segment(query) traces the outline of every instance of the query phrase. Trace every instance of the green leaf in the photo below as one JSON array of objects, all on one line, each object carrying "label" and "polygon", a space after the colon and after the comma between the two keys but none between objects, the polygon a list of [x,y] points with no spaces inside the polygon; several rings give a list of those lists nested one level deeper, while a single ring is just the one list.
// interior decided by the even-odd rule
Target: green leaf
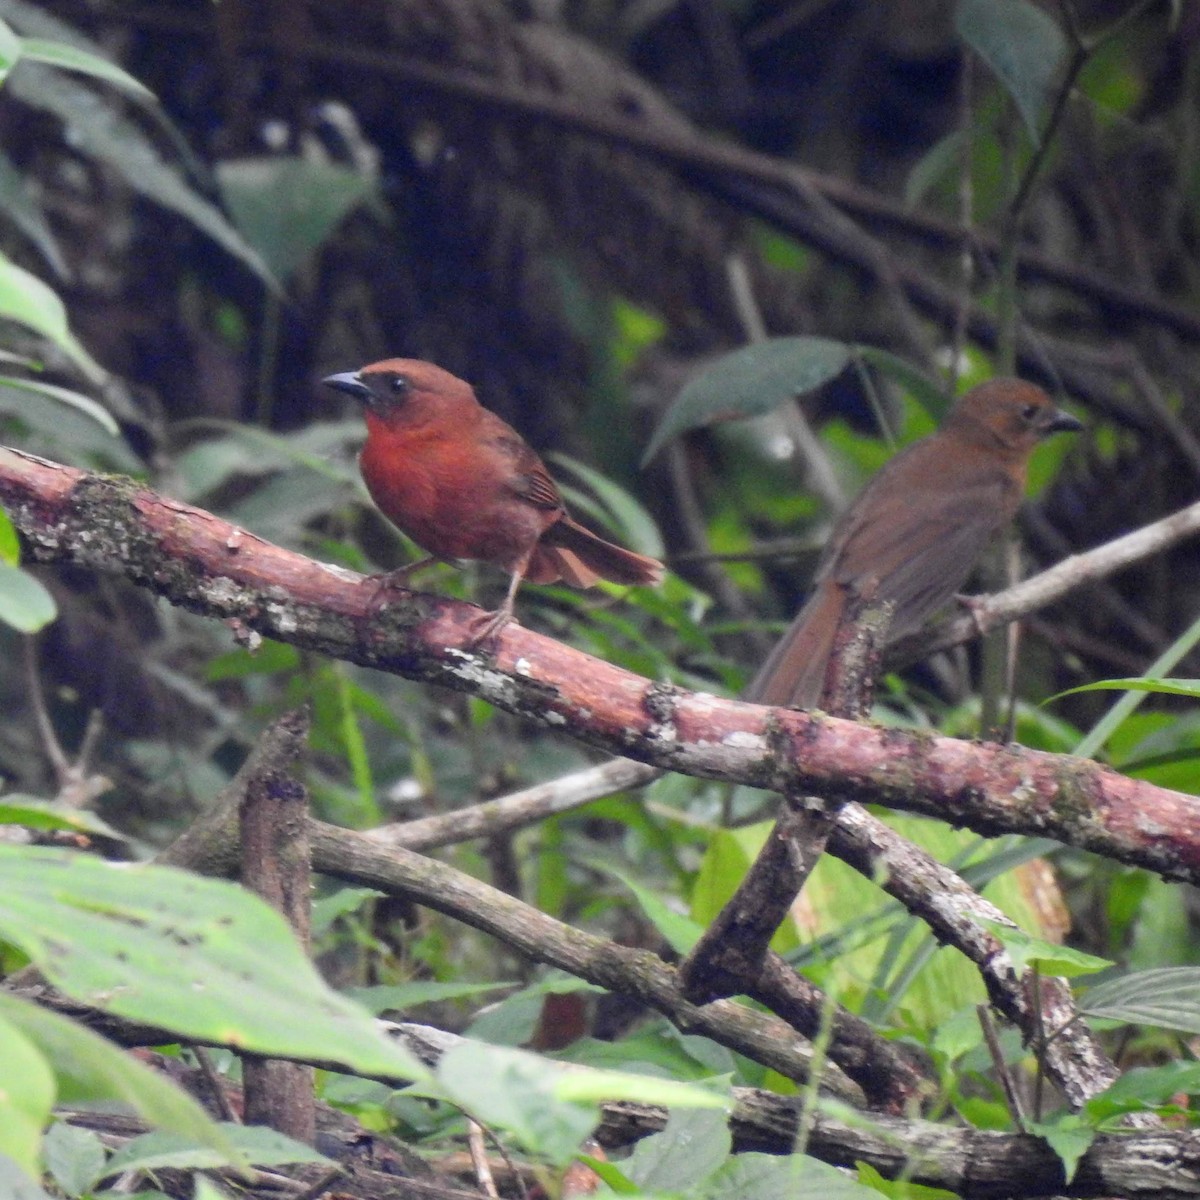
[{"label": "green leaf", "polygon": [[918,205],[926,196],[929,191],[954,170],[960,161],[965,140],[962,130],[955,130],[936,141],[918,160],[908,173],[904,189],[904,203],[910,208]]},{"label": "green leaf", "polygon": [[907,360],[889,351],[870,345],[857,344],[852,348],[855,356],[904,388],[933,419],[940,422],[950,407],[950,402],[939,384]]},{"label": "green leaf", "polygon": [[1112,961],[1034,937],[1020,929],[997,921],[983,920],[983,924],[1000,940],[1012,961],[1016,971],[1020,973],[1028,966],[1032,966],[1044,975],[1070,978],[1079,975],[1096,973],[1113,965]]},{"label": "green leaf", "polygon": [[643,464],[649,462],[667,442],[688,429],[714,422],[766,414],[785,401],[804,394],[839,375],[850,360],[850,347],[842,342],[820,337],[800,336],[773,339],[747,346],[721,358],[685,386],[666,411],[643,457]]},{"label": "green leaf", "polygon": [[599,1108],[594,1105],[578,1105],[557,1101],[554,1089],[564,1069],[531,1053],[471,1041],[452,1046],[441,1058],[435,1075],[440,1095],[486,1125],[509,1131],[528,1149],[559,1165],[572,1158],[599,1120]]},{"label": "green leaf", "polygon": [[605,990],[578,978],[559,972],[553,972],[478,1012],[468,1027],[469,1037],[492,1045],[505,1046],[517,1046],[529,1041],[534,1034],[544,1011],[546,996],[579,993],[600,994]]},{"label": "green leaf", "polygon": [[1200,1062],[1178,1060],[1147,1068],[1134,1068],[1127,1071],[1103,1092],[1091,1098],[1085,1105],[1084,1112],[1089,1120],[1095,1124],[1129,1112],[1160,1108],[1171,1104],[1179,1094],[1194,1095],[1200,1092]]},{"label": "green leaf", "polygon": [[622,1162],[622,1169],[629,1178],[646,1190],[681,1191],[695,1187],[713,1173],[730,1156],[732,1137],[726,1115],[721,1112],[701,1109],[672,1111],[663,1130],[639,1141],[630,1157]]},{"label": "green leaf", "polygon": [[606,526],[625,544],[641,553],[662,558],[665,549],[661,534],[652,516],[630,493],[606,476],[573,458],[559,453],[552,453],[546,457],[557,466],[565,468],[584,482],[590,491],[600,501],[599,505],[580,500],[574,489],[563,487],[563,493],[573,507],[584,508],[600,517]]},{"label": "green leaf", "polygon": [[346,994],[375,1014],[390,1010],[407,1010],[424,1004],[471,998],[515,986],[507,982],[483,983],[459,982],[440,982],[429,980],[420,980],[397,985],[382,985],[349,989]]},{"label": "green leaf", "polygon": [[0,1195],[7,1200],[51,1200],[50,1196],[38,1186],[30,1176],[19,1165],[2,1153],[0,1153]]},{"label": "green leaf", "polygon": [[682,956],[690,952],[703,934],[704,925],[670,907],[655,890],[643,886],[630,876],[606,863],[594,862],[593,866],[614,876],[633,894],[644,914],[676,953]]},{"label": "green leaf", "polygon": [[179,214],[250,268],[271,287],[278,286],[264,263],[217,207],[191,184],[182,168],[164,158],[157,143],[116,104],[70,77],[34,62],[12,76],[9,82],[10,91],[25,103],[50,112],[61,120],[71,136],[73,149],[110,166],[135,192]]},{"label": "green leaf", "polygon": [[22,52],[22,41],[7,22],[0,21],[0,83],[7,75],[20,59]]},{"label": "green leaf", "polygon": [[[126,1171],[152,1171],[164,1169],[201,1170],[219,1167],[223,1162],[211,1149],[177,1134],[157,1131],[132,1139],[113,1155],[93,1182]],[[305,1144],[267,1127],[224,1123],[220,1127],[228,1139],[252,1166],[261,1167],[301,1163],[331,1163],[330,1159]]]},{"label": "green leaf", "polygon": [[879,1194],[829,1164],[807,1156],[791,1155],[783,1156],[754,1152],[733,1155],[693,1194],[696,1200],[739,1200],[752,1196],[756,1200],[794,1200],[798,1197],[818,1197],[822,1200],[879,1200]]},{"label": "green leaf", "polygon": [[156,102],[154,94],[136,79],[121,68],[108,60],[72,45],[39,38],[24,38],[21,44],[23,58],[43,63],[50,66],[82,73],[115,85],[136,95],[144,101]]},{"label": "green leaf", "polygon": [[94,813],[68,805],[27,796],[17,793],[7,793],[0,800],[0,825],[15,824],[31,829],[46,830],[69,830],[99,835],[121,841],[124,837]]},{"label": "green leaf", "polygon": [[552,1162],[561,1163],[571,1158],[599,1120],[599,1102],[625,1100],[637,1103],[728,1109],[729,1098],[695,1085],[611,1071],[571,1070],[529,1052],[465,1040],[443,1054],[435,1074],[440,1096],[456,1104],[481,1122],[511,1131],[529,1149],[547,1156]]},{"label": "green leaf", "polygon": [[0,508],[0,562],[12,566],[18,566],[20,559],[20,548],[19,539],[15,528],[5,509]]},{"label": "green leaf", "polygon": [[1159,968],[1130,974],[1097,985],[1087,990],[1078,1005],[1081,1015],[1174,1029],[1192,1033],[1200,1033],[1200,968],[1194,967]]},{"label": "green leaf", "polygon": [[3,562],[0,566],[0,621],[24,633],[35,633],[57,618],[57,608],[52,596],[42,584],[26,571]]},{"label": "green leaf", "polygon": [[1095,1140],[1098,1131],[1079,1114],[1065,1113],[1053,1122],[1032,1122],[1028,1124],[1029,1131],[1043,1138],[1060,1159],[1068,1185],[1073,1181],[1080,1160]]},{"label": "green leaf", "polygon": [[327,988],[279,914],[236,885],[164,867],[107,863],[79,853],[0,845],[0,937],[21,948],[54,984],[73,998],[128,1018],[171,1030],[186,1038],[270,1055],[331,1061],[353,1072],[399,1079],[420,1079],[429,1074],[409,1053],[380,1032],[366,1011]]},{"label": "green leaf", "polygon": [[1067,53],[1066,40],[1058,25],[1044,10],[1027,0],[959,0],[955,25],[961,37],[989,66],[1013,98],[1034,142],[1039,142],[1041,118],[1051,87]]},{"label": "green leaf", "polygon": [[64,1121],[56,1121],[46,1133],[43,1152],[46,1168],[62,1191],[68,1196],[77,1197],[88,1191],[100,1177],[107,1157],[104,1146],[95,1132],[71,1125]]},{"label": "green leaf", "polygon": [[0,209],[8,219],[37,249],[60,278],[69,278],[71,273],[43,210],[31,190],[24,174],[16,167],[8,156],[0,152]]},{"label": "green leaf", "polygon": [[64,306],[56,293],[39,279],[0,254],[0,318],[11,320],[33,330],[56,345],[94,382],[103,382],[107,373],[88,353],[70,331]]},{"label": "green leaf", "polygon": [[179,1132],[214,1149],[225,1162],[243,1168],[245,1164],[220,1127],[208,1117],[197,1102],[164,1077],[103,1038],[71,1020],[22,999],[0,992],[0,1017],[14,1026],[37,1046],[53,1068],[58,1082],[60,1103],[115,1102],[127,1105],[150,1124]]},{"label": "green leaf", "polygon": [[1195,697],[1200,696],[1200,680],[1179,678],[1175,679],[1159,679],[1142,677],[1103,680],[1080,686],[1060,692],[1046,699],[1042,704],[1048,704],[1061,698],[1082,692],[1105,691],[1109,690],[1142,692]]},{"label": "green leaf", "polygon": [[714,1109],[727,1113],[731,1107],[730,1097],[707,1086],[633,1073],[593,1069],[585,1072],[560,1072],[553,1094],[560,1100],[579,1103],[625,1101],[639,1104]]},{"label": "green leaf", "polygon": [[238,228],[277,279],[286,282],[328,239],[351,210],[377,197],[379,181],[335,164],[296,157],[266,156],[226,161],[218,165],[216,172],[222,194]]},{"label": "green leaf", "polygon": [[35,380],[11,376],[0,376],[0,386],[26,391],[47,399],[69,406],[97,423],[109,434],[114,437],[121,437],[120,427],[110,413],[101,405],[89,397],[73,390]]},{"label": "green leaf", "polygon": [[54,1075],[44,1055],[32,1039],[0,1011],[0,1061],[4,1063],[3,1084],[0,1088],[0,1154],[15,1162],[32,1177],[39,1175],[42,1132],[49,1120],[56,1095]]},{"label": "green leaf", "polygon": [[[759,822],[752,825],[716,830],[710,838],[694,882],[691,898],[691,917],[703,927],[710,924],[733,896],[770,834],[770,822]],[[787,953],[795,949],[799,943],[795,920],[790,916],[780,924],[769,944],[776,952]]]}]

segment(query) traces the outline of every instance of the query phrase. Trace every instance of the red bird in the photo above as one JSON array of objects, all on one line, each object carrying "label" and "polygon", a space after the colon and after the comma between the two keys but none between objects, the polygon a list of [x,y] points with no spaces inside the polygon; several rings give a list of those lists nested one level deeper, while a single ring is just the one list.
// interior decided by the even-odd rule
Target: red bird
[{"label": "red bird", "polygon": [[368,436],[360,457],[360,468],[369,493],[383,514],[431,555],[387,576],[401,580],[432,561],[477,560],[500,566],[512,576],[505,599],[472,640],[485,641],[512,619],[515,596],[522,578],[541,584],[563,580],[577,587],[589,587],[601,579],[624,584],[655,584],[662,578],[663,564],[601,539],[569,517],[559,492],[539,457],[513,428],[479,403],[469,384],[429,362],[394,358],[326,378],[323,382],[364,402]]},{"label": "red bird", "polygon": [[957,401],[941,429],[898,453],[872,480],[838,520],[818,564],[813,593],[742,696],[763,704],[813,707],[820,702],[835,636],[852,596],[894,603],[888,635],[891,641],[915,630],[960,589],[990,538],[1013,518],[1024,494],[1028,459],[1036,445],[1050,433],[1081,430],[1081,422],[1057,408],[1040,388],[1018,379],[995,379],[973,388]]}]

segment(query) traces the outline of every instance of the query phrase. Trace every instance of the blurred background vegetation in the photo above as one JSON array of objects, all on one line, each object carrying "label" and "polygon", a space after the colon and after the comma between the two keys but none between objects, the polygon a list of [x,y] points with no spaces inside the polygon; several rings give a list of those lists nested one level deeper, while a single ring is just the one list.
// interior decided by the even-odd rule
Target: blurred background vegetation
[{"label": "blurred background vegetation", "polygon": [[[432,359],[465,378],[549,460],[577,514],[673,567],[657,593],[523,588],[521,621],[645,674],[733,694],[802,598],[814,554],[836,509],[898,445],[932,429],[952,393],[990,374],[1012,370],[1043,383],[1087,422],[1089,433],[1040,450],[1022,541],[1027,570],[1138,527],[1195,499],[1200,471],[1200,5],[1179,3],[796,0],[358,0],[350,5],[258,0],[0,2],[11,69],[0,93],[1,310],[10,377],[0,392],[2,440],[61,462],[127,473],[303,552],[368,572],[397,565],[413,552],[370,506],[355,469],[361,415],[319,379],[391,355]],[[59,614],[37,637],[0,631],[0,769],[9,791],[53,799],[63,788],[39,708],[71,757],[94,725],[87,772],[109,781],[95,805],[136,854],[178,832],[230,777],[269,718],[305,699],[315,710],[311,783],[316,814],[356,828],[451,809],[589,762],[573,742],[523,727],[479,702],[269,644],[251,656],[225,630],[97,574],[36,570]],[[662,944],[644,889],[703,922],[762,840],[763,798],[691,780],[664,779],[642,798],[614,797],[510,838],[446,850],[456,862],[556,914],[635,944]],[[1069,752],[1108,707],[1102,696],[1036,705],[1064,687],[1142,672],[1182,637],[1196,609],[1197,553],[1187,545],[1032,617],[1023,643],[1016,728],[1024,743]],[[848,1003],[920,1040],[980,987],[965,964],[904,923],[843,867],[825,863],[778,944],[791,952],[834,929],[844,941],[806,951],[807,965]],[[1140,966],[1198,960],[1189,891],[1061,851],[1057,886],[1041,867],[1001,876],[1000,899],[1027,923]],[[325,969],[342,983],[533,978],[532,968],[458,926],[373,896],[330,894],[320,930]],[[641,461],[668,405],[724,354],[767,338],[822,337],[846,350],[846,366],[795,401],[785,379],[771,412],[689,431]],[[1197,723],[1193,707],[1164,700],[1130,716],[1100,751],[1123,770],[1194,791]],[[894,681],[879,716],[970,736],[979,729],[976,652],[921,667]],[[437,569],[419,585],[492,603],[504,580],[488,571]],[[1028,855],[905,821],[946,854],[1009,866]],[[543,1008],[531,991],[483,1017],[489,1037],[523,1041]],[[150,91],[79,68],[71,48],[118,64]],[[610,1036],[628,1017],[615,1002],[588,1014],[588,1029]],[[815,344],[803,344],[793,369],[803,380]],[[468,1009],[438,1014],[463,1027]]]}]

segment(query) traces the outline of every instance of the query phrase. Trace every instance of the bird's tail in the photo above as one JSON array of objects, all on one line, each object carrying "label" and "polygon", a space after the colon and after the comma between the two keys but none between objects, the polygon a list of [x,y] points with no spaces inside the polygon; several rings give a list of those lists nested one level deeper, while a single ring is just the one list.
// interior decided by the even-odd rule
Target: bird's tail
[{"label": "bird's tail", "polygon": [[664,570],[663,565],[655,559],[635,553],[601,538],[564,515],[544,532],[531,557],[525,577],[534,583],[551,583],[560,579],[576,587],[589,587],[602,579],[621,584],[656,584],[661,581]]},{"label": "bird's tail", "polygon": [[827,668],[845,605],[845,591],[832,580],[824,580],[797,615],[740,698],[752,702],[769,705],[795,705],[807,708],[816,707],[820,702]]}]

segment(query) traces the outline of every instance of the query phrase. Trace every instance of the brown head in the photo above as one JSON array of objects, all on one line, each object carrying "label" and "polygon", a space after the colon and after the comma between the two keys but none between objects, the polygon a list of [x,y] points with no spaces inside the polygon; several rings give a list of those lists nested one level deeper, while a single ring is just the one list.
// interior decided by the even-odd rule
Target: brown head
[{"label": "brown head", "polygon": [[1076,418],[1058,408],[1040,387],[1016,378],[997,378],[975,386],[957,401],[943,426],[944,430],[978,445],[998,451],[1002,456],[1024,459],[1043,438],[1057,432],[1081,430],[1083,426]]},{"label": "brown head", "polygon": [[377,420],[390,429],[413,428],[434,421],[456,423],[470,420],[481,407],[470,385],[442,368],[426,361],[395,358],[368,365],[357,371],[332,375],[322,381],[325,385],[353,396],[366,405],[368,425]]}]

